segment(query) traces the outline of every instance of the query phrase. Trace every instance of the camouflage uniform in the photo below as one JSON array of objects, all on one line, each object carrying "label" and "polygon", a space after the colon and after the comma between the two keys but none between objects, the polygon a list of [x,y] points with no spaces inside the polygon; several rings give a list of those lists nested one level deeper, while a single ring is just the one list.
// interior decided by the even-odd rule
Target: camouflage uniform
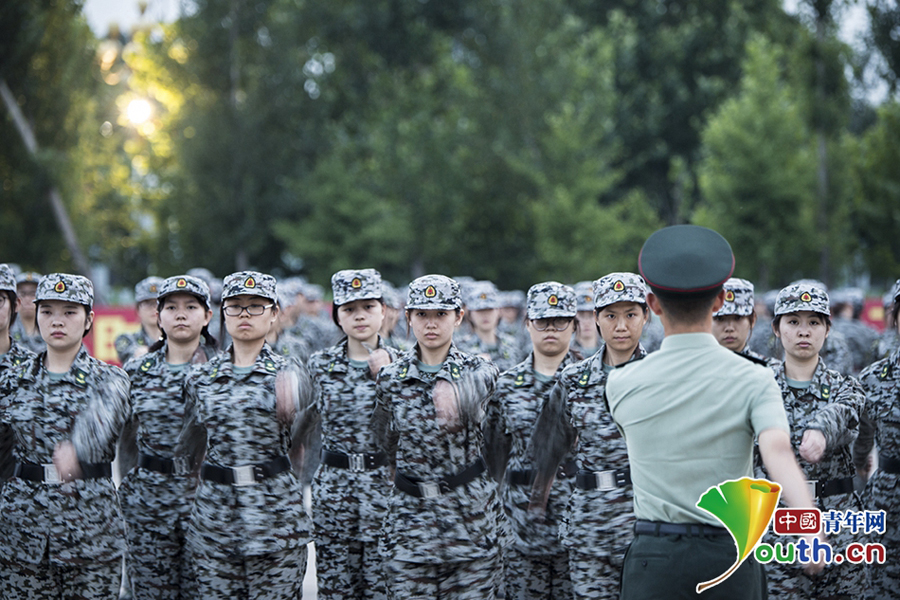
[{"label": "camouflage uniform", "polygon": [[[556,379],[536,376],[534,369],[534,353],[499,377],[494,395],[497,401],[489,406],[502,412],[496,415],[488,415],[489,430],[496,431],[500,440],[492,444],[508,461],[502,492],[503,504],[511,534],[510,545],[504,551],[504,580],[506,587],[506,597],[515,599],[544,598],[564,599],[573,597],[569,575],[568,554],[559,542],[558,523],[573,488],[573,480],[564,477],[559,479],[552,488],[543,522],[538,523],[528,514],[535,450],[531,445],[535,422]],[[574,318],[576,310],[575,291],[553,281],[532,286],[528,293],[528,319],[564,317]],[[577,360],[571,352],[564,357],[557,374]]]},{"label": "camouflage uniform", "polygon": [[[377,452],[369,421],[375,402],[375,382],[366,363],[359,364],[349,360],[346,339],[332,347],[315,353],[308,364],[317,394],[316,412],[320,420],[323,442],[323,462],[316,474],[313,497],[313,517],[316,530],[316,555],[319,598],[354,598],[385,599],[386,593],[380,559],[377,552],[377,539],[387,506],[387,493],[391,484],[386,455]],[[340,271],[332,279],[335,307],[359,299],[380,298],[382,294],[380,274],[371,269],[357,271]],[[378,347],[387,350],[392,359],[398,354],[379,339]]]},{"label": "camouflage uniform", "polygon": [[[593,315],[594,307],[594,297],[591,281],[583,281],[577,283],[574,287],[576,295],[578,312],[591,312]],[[570,344],[570,348],[582,356],[582,358],[588,358],[601,350],[603,342],[598,333],[598,338],[597,346],[593,348],[587,348],[582,346],[577,339],[577,335],[573,336],[572,340]],[[596,323],[591,326],[596,330]]]},{"label": "camouflage uniform", "polygon": [[[42,352],[46,349],[46,345],[39,331],[35,328],[33,334],[28,335],[21,317],[10,327],[10,335],[13,341],[17,342],[20,346],[36,354]],[[41,278],[40,274],[33,272],[23,272],[15,276],[16,288],[20,285],[26,283],[32,283],[37,284]],[[17,293],[17,288],[12,290]]]},{"label": "camouflage uniform", "polygon": [[[119,362],[123,365],[133,358],[138,348],[149,348],[157,341],[150,338],[149,334],[141,328],[138,332],[121,334],[116,339],[114,345],[118,356]],[[140,281],[135,287],[135,304],[150,300],[156,300],[158,291],[164,280],[158,277],[152,276]]]},{"label": "camouflage uniform", "polygon": [[900,477],[900,348],[896,348],[890,356],[871,365],[860,373],[860,381],[866,394],[867,402],[861,421],[860,432],[854,452],[854,459],[858,467],[862,467],[874,443],[879,451],[879,467],[868,481],[863,500],[867,510],[885,510],[886,532],[882,535],[876,535],[871,541],[883,544],[888,558],[884,565],[875,564],[866,566],[866,576],[867,598],[879,600],[895,598],[900,587],[900,565],[897,558],[900,554],[900,497],[898,493]]},{"label": "camouflage uniform", "polygon": [[[519,362],[518,345],[514,336],[501,332],[499,326],[495,331],[497,342],[493,345],[489,345],[480,339],[474,331],[460,336],[455,342],[460,351],[478,355],[487,355],[501,373]],[[466,311],[473,311],[491,309],[499,309],[501,305],[500,295],[495,286],[489,282],[474,282],[469,287],[468,297],[466,301]]]},{"label": "camouflage uniform", "polygon": [[[714,318],[732,315],[740,317],[751,317],[754,312],[754,287],[752,283],[746,280],[732,277],[727,280],[723,286],[725,293],[725,300],[721,309],[713,314]],[[743,348],[737,353],[764,364],[768,362],[767,358],[751,349],[750,342],[755,326]]]},{"label": "camouflage uniform", "polygon": [[[818,481],[816,503],[819,510],[857,511],[862,509],[861,498],[853,488],[854,465],[851,448],[859,433],[859,416],[865,409],[865,396],[858,382],[826,367],[824,359],[820,359],[808,389],[793,388],[788,383],[783,362],[772,363],[771,367],[782,392],[786,412],[791,429],[791,444],[798,449],[806,429],[815,429],[824,434],[826,442],[825,453],[819,463],[811,464],[796,453],[796,458],[809,481]],[[781,598],[851,598],[857,596],[864,582],[863,565],[829,565],[821,574],[810,578],[796,565],[780,565],[773,561],[767,567],[769,596]],[[779,295],[775,311],[776,316],[798,311],[810,311],[825,315],[829,314],[827,294],[811,285],[795,284],[784,289]],[[829,536],[833,547],[842,549],[856,539],[846,530]],[[757,475],[768,478],[757,452]],[[764,540],[769,543],[784,541],[770,532]],[[823,491],[823,487],[834,488]]]},{"label": "camouflage uniform", "polygon": [[[182,385],[188,369],[174,370],[166,362],[168,345],[165,341],[161,348],[142,357],[131,359],[124,367],[131,380],[132,419],[126,426],[120,442],[119,466],[125,473],[118,491],[121,507],[127,523],[126,534],[128,549],[126,568],[135,599],[172,599],[197,597],[196,583],[185,548],[185,533],[197,482],[196,477],[173,473],[175,445],[183,425],[185,402]],[[159,288],[159,300],[173,293],[191,293],[210,306],[208,285],[200,279],[185,276],[168,278]],[[210,347],[199,345],[190,363],[203,364],[212,356]]]},{"label": "camouflage uniform", "polygon": [[293,357],[303,363],[308,361],[311,353],[309,344],[292,330],[285,330],[280,332],[276,341],[272,345],[272,349],[275,353],[285,357]]},{"label": "camouflage uniform", "polygon": [[848,288],[835,291],[831,297],[832,306],[847,305],[852,307],[854,316],[852,318],[836,317],[832,323],[832,329],[844,335],[848,344],[852,359],[851,371],[847,374],[857,375],[864,368],[876,360],[876,355],[878,343],[878,332],[860,320],[856,317],[862,310],[865,299],[864,292],[858,288]]},{"label": "camouflage uniform", "polygon": [[[204,598],[297,598],[301,588],[311,525],[303,505],[302,485],[297,474],[304,466],[312,430],[308,423],[313,390],[304,366],[275,354],[266,343],[247,374],[234,366],[231,349],[192,369],[185,377],[185,424],[176,445],[175,456],[195,468],[206,452],[186,537],[188,550],[194,558],[200,595]],[[275,301],[273,277],[253,272],[232,273],[225,281],[223,299],[247,293]],[[292,414],[276,414],[276,398],[288,393],[286,398]]]},{"label": "camouflage uniform", "polygon": [[[125,546],[123,522],[111,476],[111,466],[119,433],[130,412],[127,375],[120,369],[90,357],[82,345],[69,371],[59,381],[53,381],[44,367],[45,353],[28,359],[17,369],[18,385],[0,409],[0,448],[10,448],[17,465],[15,475],[3,485],[0,503],[0,583],[4,599],[64,598],[112,598],[118,594],[121,576],[121,561]],[[91,283],[83,277],[65,274],[49,274],[38,284],[37,300],[67,300],[90,306],[93,300]],[[83,477],[67,483],[58,483],[51,460],[58,443],[70,441],[76,450]]]},{"label": "camouflage uniform", "polygon": [[[483,359],[461,352],[453,345],[437,373],[424,371],[418,362],[418,345],[381,370],[376,386],[376,405],[372,421],[378,447],[392,458],[397,473],[379,543],[379,551],[385,559],[389,598],[439,598],[494,600],[500,577],[499,560],[501,508],[495,482],[483,473],[458,486],[441,486],[437,482],[461,473],[477,473],[482,460],[483,442],[482,423],[498,375],[496,367]],[[448,311],[459,307],[458,285],[444,276],[425,276],[411,283],[408,309],[445,307]],[[433,386],[440,380],[450,382],[457,390],[461,425],[458,430],[452,431],[438,423],[432,397]],[[419,482],[420,498],[396,487],[404,476],[406,481]],[[420,302],[420,296],[432,300],[430,304]]]}]

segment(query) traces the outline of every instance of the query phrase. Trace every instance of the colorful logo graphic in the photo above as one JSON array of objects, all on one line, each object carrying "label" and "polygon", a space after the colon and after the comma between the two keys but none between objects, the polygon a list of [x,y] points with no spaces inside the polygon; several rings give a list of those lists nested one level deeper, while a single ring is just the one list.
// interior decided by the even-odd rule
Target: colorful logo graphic
[{"label": "colorful logo graphic", "polygon": [[717,518],[731,534],[737,550],[737,560],[727,571],[715,579],[697,584],[696,592],[700,593],[721,583],[731,576],[753,552],[765,533],[771,520],[781,494],[781,486],[765,479],[752,479],[745,477],[737,480],[730,480],[709,488],[701,497],[696,506]]},{"label": "colorful logo graphic", "polygon": [[776,509],[773,522],[773,532],[779,535],[809,535],[818,533],[821,528],[821,512],[817,509]]}]

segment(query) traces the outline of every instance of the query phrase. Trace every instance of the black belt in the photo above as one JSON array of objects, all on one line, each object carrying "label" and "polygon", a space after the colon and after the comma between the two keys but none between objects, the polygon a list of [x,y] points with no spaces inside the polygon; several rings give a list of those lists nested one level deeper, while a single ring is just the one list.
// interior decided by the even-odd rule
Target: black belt
[{"label": "black belt", "polygon": [[625,469],[589,472],[587,471],[579,471],[576,475],[576,486],[584,490],[591,490],[595,489],[608,490],[627,486],[631,484],[630,467]]},{"label": "black belt", "polygon": [[171,459],[162,458],[149,455],[143,453],[139,455],[138,462],[138,466],[141,468],[165,474],[170,475],[175,473],[175,461]]},{"label": "black belt", "polygon": [[731,535],[725,528],[699,524],[658,522],[638,520],[635,524],[635,534],[660,536],[665,535],[702,536],[710,536]]},{"label": "black belt", "polygon": [[879,454],[879,469],[891,474],[900,474],[900,459]]},{"label": "black belt", "polygon": [[[508,470],[506,473],[506,480],[509,485],[529,486],[533,484],[535,475],[534,469],[523,469],[521,470]],[[561,479],[572,477],[577,472],[577,466],[574,460],[558,466],[556,478]]]},{"label": "black belt", "polygon": [[291,465],[290,460],[285,456],[280,456],[265,463],[235,467],[223,467],[207,463],[202,464],[200,472],[200,478],[223,484],[227,484],[240,486],[251,485],[272,477],[290,469]]},{"label": "black belt", "polygon": [[815,497],[819,498],[850,493],[854,491],[853,477],[848,477],[844,478],[822,481],[815,481]]},{"label": "black belt", "polygon": [[[14,476],[20,478],[36,482],[61,483],[62,481],[55,467],[52,463],[45,464],[25,463],[17,463],[15,467]],[[83,463],[79,465],[81,473],[78,479],[93,479],[110,478],[112,475],[111,463]]]},{"label": "black belt", "polygon": [[413,497],[433,498],[449,492],[451,490],[472,481],[486,470],[486,464],[480,456],[476,461],[461,471],[443,478],[437,481],[425,481],[405,475],[398,470],[395,475],[394,483],[398,489]]},{"label": "black belt", "polygon": [[347,469],[353,472],[361,472],[378,468],[388,464],[388,459],[387,454],[382,452],[372,453],[365,453],[347,454],[323,449],[322,454],[322,461],[325,465],[336,468]]}]

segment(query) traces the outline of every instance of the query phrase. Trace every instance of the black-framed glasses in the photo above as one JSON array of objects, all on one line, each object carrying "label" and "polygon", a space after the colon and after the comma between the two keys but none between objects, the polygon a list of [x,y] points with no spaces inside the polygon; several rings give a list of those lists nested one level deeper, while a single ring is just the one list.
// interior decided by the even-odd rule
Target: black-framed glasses
[{"label": "black-framed glasses", "polygon": [[534,319],[531,321],[536,330],[541,331],[551,330],[554,331],[564,331],[571,325],[574,319],[570,317],[557,317],[551,318]]},{"label": "black-framed glasses", "polygon": [[264,314],[266,310],[274,306],[274,304],[268,304],[264,305],[256,304],[245,306],[235,304],[233,305],[227,305],[223,307],[223,311],[226,316],[234,317],[240,316],[245,310],[251,316],[258,316]]}]

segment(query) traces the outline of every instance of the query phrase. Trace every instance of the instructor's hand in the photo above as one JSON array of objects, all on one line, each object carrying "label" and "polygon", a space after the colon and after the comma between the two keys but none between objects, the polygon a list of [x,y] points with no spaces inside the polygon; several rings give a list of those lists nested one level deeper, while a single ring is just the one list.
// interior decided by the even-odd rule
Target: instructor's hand
[{"label": "instructor's hand", "polygon": [[461,427],[459,405],[455,388],[451,383],[442,379],[435,384],[432,393],[433,402],[435,407],[438,424],[451,432],[458,432]]},{"label": "instructor's hand", "polygon": [[802,458],[808,462],[814,464],[819,462],[823,457],[826,447],[826,440],[824,435],[821,431],[814,429],[808,429],[804,432],[799,449],[799,453]]}]

